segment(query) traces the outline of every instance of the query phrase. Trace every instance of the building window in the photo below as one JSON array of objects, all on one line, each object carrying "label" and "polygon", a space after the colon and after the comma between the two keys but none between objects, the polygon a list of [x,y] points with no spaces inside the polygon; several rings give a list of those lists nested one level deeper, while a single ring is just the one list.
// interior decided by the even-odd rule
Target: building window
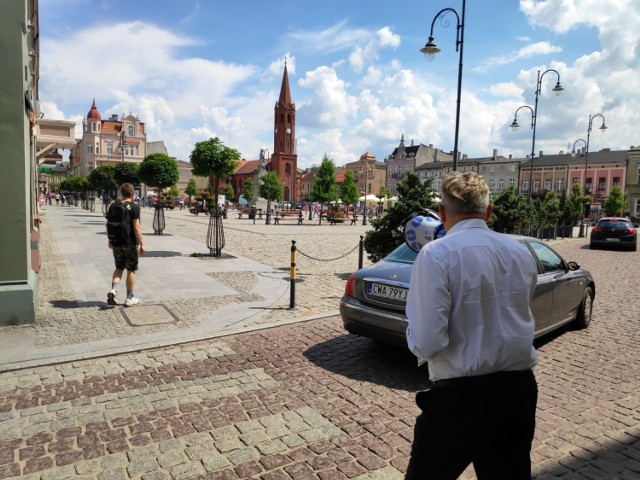
[{"label": "building window", "polygon": [[133,125],[129,125],[127,129],[127,135],[131,137],[134,136],[134,129]]},{"label": "building window", "polygon": [[291,168],[290,163],[286,163],[285,166],[285,174],[291,174]]},{"label": "building window", "polygon": [[100,152],[100,146],[99,142],[96,142],[95,150],[96,154],[99,154]]},{"label": "building window", "polygon": [[620,187],[620,177],[613,177],[613,186],[616,187]]},{"label": "building window", "polygon": [[113,145],[112,143],[108,143],[107,146],[107,154],[111,155],[112,153],[113,155]]},{"label": "building window", "polygon": [[89,154],[93,154],[93,145],[91,144],[87,144],[87,153]]},{"label": "building window", "polygon": [[495,178],[494,180],[493,178],[489,180],[489,186],[490,190],[493,190],[495,187]]},{"label": "building window", "polygon": [[483,173],[486,172],[486,166],[482,166],[481,169],[481,170]]},{"label": "building window", "polygon": [[551,181],[545,181],[544,186],[545,184],[545,190],[551,190]]},{"label": "building window", "polygon": [[515,172],[516,168],[515,164],[511,164],[509,170],[511,172]]},{"label": "building window", "polygon": [[529,191],[529,182],[530,181],[527,180],[523,181],[523,191]]},{"label": "building window", "polygon": [[509,186],[511,187],[515,187],[515,178],[510,178],[509,181]]},{"label": "building window", "polygon": [[502,179],[499,179],[499,190],[503,190],[504,188],[504,179],[500,178]]},{"label": "building window", "polygon": [[563,188],[563,179],[560,179],[556,181],[556,191],[561,191]]},{"label": "building window", "polygon": [[604,177],[599,177],[598,184],[598,190],[605,190],[605,186],[606,180]]}]

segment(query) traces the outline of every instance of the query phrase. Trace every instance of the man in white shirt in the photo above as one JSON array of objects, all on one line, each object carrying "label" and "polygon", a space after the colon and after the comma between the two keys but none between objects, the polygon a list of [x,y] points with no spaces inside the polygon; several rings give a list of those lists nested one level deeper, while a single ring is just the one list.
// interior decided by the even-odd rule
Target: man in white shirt
[{"label": "man in white shirt", "polygon": [[530,306],[537,280],[537,265],[526,247],[508,236],[490,230],[486,224],[492,212],[488,188],[482,177],[474,173],[454,172],[443,181],[439,212],[447,233],[445,237],[428,243],[418,254],[412,271],[406,309],[408,319],[407,342],[420,364],[427,362],[432,389],[417,394],[416,401],[423,412],[417,417],[407,479],[456,479],[472,462],[479,480],[529,480],[531,476],[530,450],[535,428],[537,387],[532,368],[537,364],[537,355],[533,346],[535,325]]}]

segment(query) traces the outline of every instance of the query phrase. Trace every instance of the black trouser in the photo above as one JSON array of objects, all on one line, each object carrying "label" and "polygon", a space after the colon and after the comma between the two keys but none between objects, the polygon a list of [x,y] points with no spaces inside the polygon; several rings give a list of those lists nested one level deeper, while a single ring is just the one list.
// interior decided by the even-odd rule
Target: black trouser
[{"label": "black trouser", "polygon": [[528,371],[504,372],[475,377],[467,377],[436,382],[434,388],[417,394],[416,401],[423,412],[417,417],[411,455],[405,479],[436,480],[456,480],[469,465],[473,463],[478,480],[531,480],[530,452],[535,428],[535,416],[537,400],[537,386],[533,371]]}]

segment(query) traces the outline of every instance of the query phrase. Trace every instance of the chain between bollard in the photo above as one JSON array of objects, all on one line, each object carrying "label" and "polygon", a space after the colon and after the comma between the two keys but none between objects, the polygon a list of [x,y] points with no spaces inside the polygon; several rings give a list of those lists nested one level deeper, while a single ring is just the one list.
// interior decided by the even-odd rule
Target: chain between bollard
[{"label": "chain between bollard", "polygon": [[295,240],[292,240],[291,251],[291,259],[290,282],[290,309],[293,309],[295,306],[295,291],[296,269],[296,244]]},{"label": "chain between bollard", "polygon": [[298,253],[303,256],[312,260],[323,262],[326,262],[338,260],[344,258],[359,248],[360,244],[358,243],[356,246],[344,254],[337,257],[325,259],[323,259],[309,255],[298,249]]}]

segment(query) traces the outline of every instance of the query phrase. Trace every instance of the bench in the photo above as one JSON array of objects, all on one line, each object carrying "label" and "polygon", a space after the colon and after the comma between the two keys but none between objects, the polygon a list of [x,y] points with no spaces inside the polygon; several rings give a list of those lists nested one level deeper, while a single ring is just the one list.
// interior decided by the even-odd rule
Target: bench
[{"label": "bench", "polygon": [[280,220],[284,220],[288,218],[297,220],[298,225],[303,225],[303,215],[301,210],[284,210],[282,211],[276,211],[274,219],[274,224],[279,225]]},{"label": "bench", "polygon": [[257,218],[262,219],[262,209],[260,208],[255,209],[247,207],[243,208],[240,208],[237,213],[238,213],[238,219],[242,219],[244,214],[246,214],[248,218],[252,218],[251,216],[254,211],[257,217]]}]

